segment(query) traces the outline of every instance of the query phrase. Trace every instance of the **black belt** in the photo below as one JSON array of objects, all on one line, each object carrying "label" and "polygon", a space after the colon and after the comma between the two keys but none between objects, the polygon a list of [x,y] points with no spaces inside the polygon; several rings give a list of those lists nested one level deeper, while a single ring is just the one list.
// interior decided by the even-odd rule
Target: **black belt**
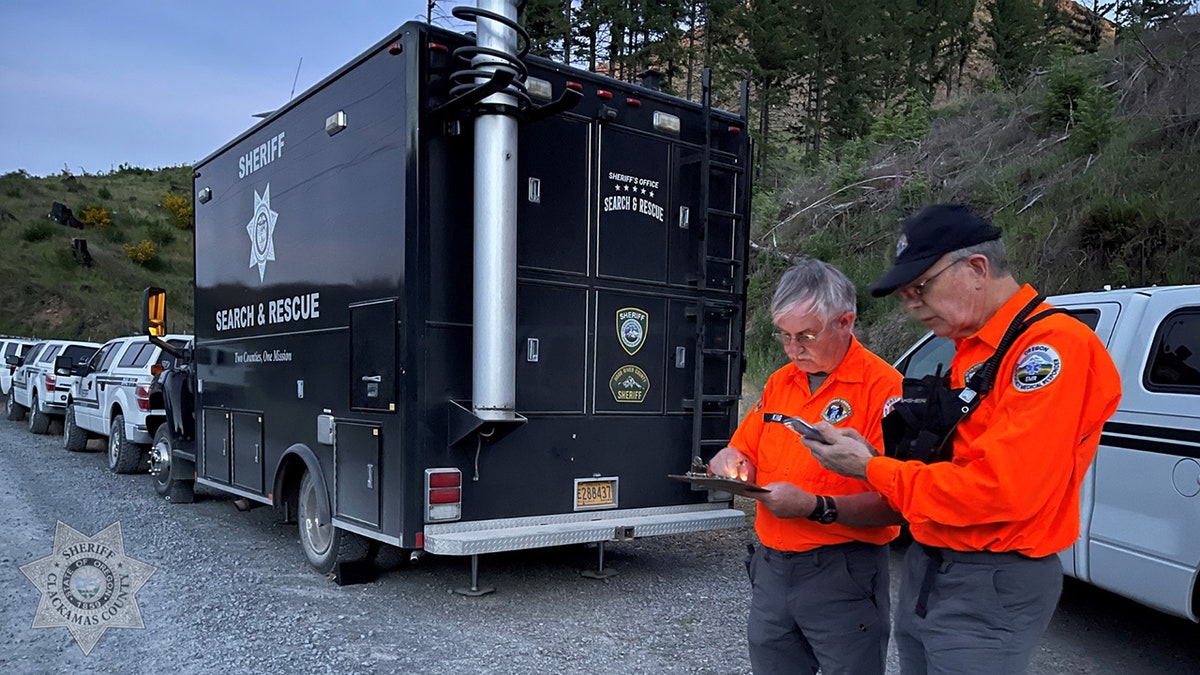
[{"label": "black belt", "polygon": [[763,546],[765,558],[777,558],[785,560],[806,560],[818,557],[822,552],[864,550],[875,550],[885,545],[856,541],[850,541],[837,544],[822,545],[805,551],[785,551]]},{"label": "black belt", "polygon": [[927,612],[927,603],[936,575],[944,563],[987,564],[992,564],[1000,562],[1020,560],[1034,560],[1036,559],[1017,552],[964,551],[935,547],[916,542],[929,558],[924,573],[915,608],[917,616],[924,618]]}]

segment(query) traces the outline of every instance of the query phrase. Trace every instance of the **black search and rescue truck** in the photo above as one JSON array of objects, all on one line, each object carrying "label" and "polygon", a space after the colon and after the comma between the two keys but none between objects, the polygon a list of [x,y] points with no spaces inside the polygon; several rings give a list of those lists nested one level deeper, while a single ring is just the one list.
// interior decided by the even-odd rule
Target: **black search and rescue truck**
[{"label": "black search and rescue truck", "polygon": [[[598,541],[603,574],[603,542],[744,525],[744,512],[731,508],[730,497],[668,478],[722,448],[737,423],[743,361],[750,152],[743,86],[741,115],[713,110],[706,80],[702,104],[520,53],[516,21],[497,10],[457,8],[456,15],[477,21],[478,39],[411,22],[195,166],[195,342],[188,359],[161,382],[169,419],[154,442],[153,468],[160,491],[186,502],[191,481],[276,508],[297,523],[306,557],[321,572],[367,556],[374,540],[417,552],[473,557],[471,588],[477,591],[478,554]],[[165,333],[166,298],[160,289],[146,290],[146,332]]]}]

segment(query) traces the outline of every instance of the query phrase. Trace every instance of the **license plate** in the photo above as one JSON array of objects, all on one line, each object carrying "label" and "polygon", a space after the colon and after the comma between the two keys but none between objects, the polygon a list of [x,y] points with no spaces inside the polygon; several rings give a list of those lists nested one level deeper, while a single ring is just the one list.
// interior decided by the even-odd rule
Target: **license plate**
[{"label": "license plate", "polygon": [[618,477],[606,477],[602,478],[575,479],[575,510],[582,510],[612,508],[617,507],[618,485]]}]

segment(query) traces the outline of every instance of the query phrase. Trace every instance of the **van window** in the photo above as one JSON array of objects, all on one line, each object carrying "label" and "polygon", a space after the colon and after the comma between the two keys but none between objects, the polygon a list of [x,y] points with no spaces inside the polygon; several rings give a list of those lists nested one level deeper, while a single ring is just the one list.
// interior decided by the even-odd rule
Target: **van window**
[{"label": "van window", "polygon": [[97,371],[102,372],[107,372],[110,368],[113,361],[121,350],[120,349],[120,342],[111,346],[103,356]]},{"label": "van window", "polygon": [[1147,388],[1154,391],[1200,394],[1200,308],[1188,308],[1167,316],[1160,326],[1153,342],[1146,380]]},{"label": "van window", "polygon": [[1069,314],[1087,325],[1091,329],[1095,331],[1100,319],[1101,314],[1099,310],[1095,309],[1067,309]]},{"label": "van window", "polygon": [[139,345],[132,345],[127,349],[120,362],[118,367],[127,368],[139,368],[145,366],[153,356],[157,346],[147,342]]},{"label": "van window", "polygon": [[951,339],[939,337],[933,337],[910,355],[905,363],[897,364],[897,369],[907,378],[922,378],[927,375],[938,373],[943,375],[948,374],[955,351],[955,345]]},{"label": "van window", "polygon": [[31,347],[25,357],[24,363],[33,363],[42,349],[46,346],[45,343],[39,343]]},{"label": "van window", "polygon": [[[158,363],[165,369],[172,369],[176,364],[177,358],[167,351],[163,349],[158,358]],[[171,339],[166,342],[177,349],[181,350],[187,347],[187,341],[180,339]]]},{"label": "van window", "polygon": [[71,358],[71,363],[76,364],[85,362],[96,352],[97,348],[83,345],[67,345],[61,354]]},{"label": "van window", "polygon": [[62,345],[49,345],[44,349],[43,349],[37,361],[39,363],[51,363],[58,353],[61,348],[62,350]]}]

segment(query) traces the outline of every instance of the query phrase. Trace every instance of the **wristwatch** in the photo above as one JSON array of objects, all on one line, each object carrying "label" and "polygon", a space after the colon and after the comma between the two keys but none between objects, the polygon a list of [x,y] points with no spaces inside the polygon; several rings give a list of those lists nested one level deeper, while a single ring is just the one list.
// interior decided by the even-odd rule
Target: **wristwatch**
[{"label": "wristwatch", "polygon": [[807,519],[826,525],[835,522],[838,516],[836,504],[832,497],[817,495],[814,510],[807,517]]}]

